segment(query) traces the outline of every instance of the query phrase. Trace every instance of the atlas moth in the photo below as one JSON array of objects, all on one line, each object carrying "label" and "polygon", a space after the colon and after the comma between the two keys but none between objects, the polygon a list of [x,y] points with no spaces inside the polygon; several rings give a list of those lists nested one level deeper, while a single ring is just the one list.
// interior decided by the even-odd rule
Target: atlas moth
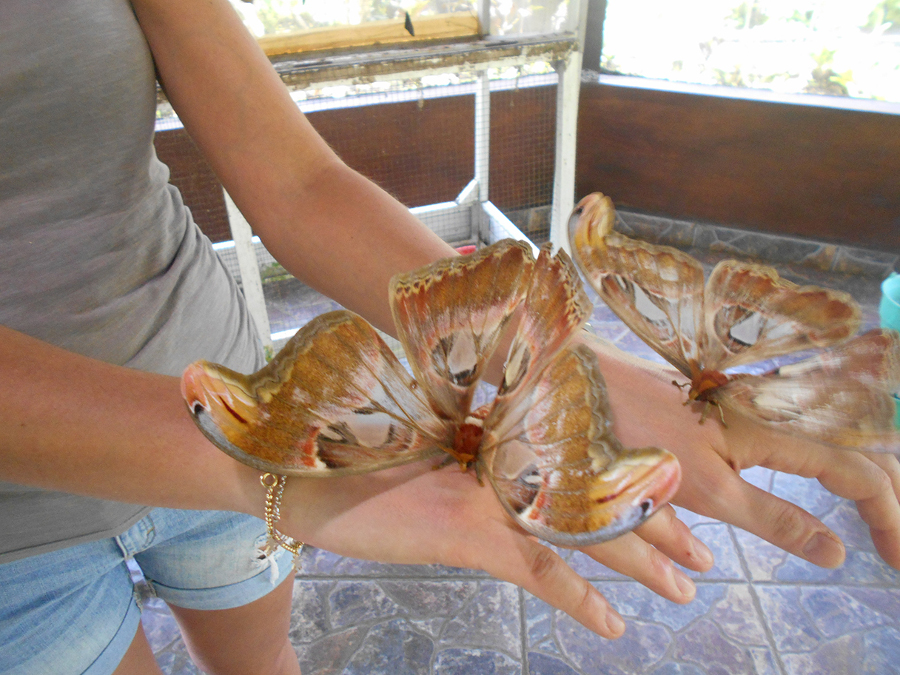
[{"label": "atlas moth", "polygon": [[[894,330],[876,329],[857,336],[861,321],[861,309],[848,293],[814,286],[800,286],[781,278],[773,267],[735,260],[719,261],[705,281],[703,267],[696,259],[677,249],[633,239],[615,231],[616,213],[610,198],[597,192],[580,200],[569,221],[569,242],[575,263],[602,300],[638,336],[686,378],[687,402],[706,402],[701,422],[712,406],[731,411],[781,431],[831,445],[855,449],[900,453],[900,433],[894,426],[895,405],[892,393],[900,387],[900,335]],[[727,373],[728,369],[809,349],[822,350],[813,356],[757,375]]]},{"label": "atlas moth", "polygon": [[[670,499],[680,482],[680,467],[673,454],[658,448],[626,449],[614,434],[605,384],[594,352],[575,339],[593,308],[565,251],[552,256],[548,246],[535,259],[527,243],[505,240],[465,256],[452,257],[391,279],[389,293],[395,328],[413,374],[409,373],[369,322],[346,309],[321,315],[299,330],[269,364],[254,374],[241,374],[208,362],[195,362],[184,371],[181,389],[194,421],[209,440],[237,460],[269,473],[314,477],[360,474],[442,455],[488,479],[506,511],[526,531],[549,542],[565,546],[582,546],[613,538],[638,526]],[[472,411],[473,395],[492,356],[501,344],[509,344],[494,401]]]}]

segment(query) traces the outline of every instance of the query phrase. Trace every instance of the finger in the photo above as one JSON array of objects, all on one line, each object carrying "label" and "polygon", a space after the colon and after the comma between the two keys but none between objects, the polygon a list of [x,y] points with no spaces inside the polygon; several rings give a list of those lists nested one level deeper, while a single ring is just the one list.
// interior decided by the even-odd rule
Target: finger
[{"label": "finger", "polygon": [[723,464],[720,470],[715,471],[715,480],[706,483],[708,500],[694,505],[684,504],[688,508],[703,515],[713,517],[741,528],[790,553],[821,567],[832,568],[840,566],[845,558],[845,550],[840,538],[819,520],[798,506],[775,496],[746,482]]},{"label": "finger", "polygon": [[891,487],[895,498],[900,503],[900,457],[893,455],[882,453],[862,453],[868,458],[880,467],[888,476],[891,482]]},{"label": "finger", "polygon": [[689,527],[678,518],[674,510],[670,505],[666,505],[633,532],[639,537],[665,555],[674,562],[697,572],[705,572],[714,565],[714,556],[708,547],[692,533]]},{"label": "finger", "polygon": [[872,540],[878,553],[887,564],[896,569],[900,569],[900,517],[897,512],[900,501],[900,461],[893,455],[873,454],[867,456],[885,472],[890,480],[894,498],[893,500],[888,499],[890,506],[886,507],[890,513],[887,519],[887,526],[874,527],[867,518],[869,514],[857,504],[861,516],[869,526],[869,531],[872,536]]},{"label": "finger", "polygon": [[840,496],[855,500],[860,516],[869,527],[873,542],[880,556],[892,567],[900,569],[900,503],[897,496],[900,491],[900,467],[895,456],[882,454],[836,451],[837,457],[822,468],[821,474],[816,477],[825,488]]},{"label": "finger", "polygon": [[622,574],[629,576],[659,595],[677,604],[686,604],[696,596],[696,588],[694,582],[665,555],[632,532],[621,536],[613,540],[580,549],[586,554],[598,562]]},{"label": "finger", "polygon": [[827,489],[836,495],[856,501],[860,516],[869,527],[872,540],[880,556],[891,566],[900,569],[900,504],[897,497],[900,492],[900,470],[896,456],[879,453],[866,453],[839,449],[823,448],[816,452],[806,454],[801,475],[815,477]]},{"label": "finger", "polygon": [[[504,533],[484,531],[492,546],[480,550],[490,551],[483,569],[494,577],[517,584],[535,596],[567,614],[590,630],[605,638],[614,639],[620,637],[625,629],[625,622],[597,589],[573,570],[561,557],[548,547],[510,528],[501,526]],[[498,555],[501,550],[505,555]]]}]

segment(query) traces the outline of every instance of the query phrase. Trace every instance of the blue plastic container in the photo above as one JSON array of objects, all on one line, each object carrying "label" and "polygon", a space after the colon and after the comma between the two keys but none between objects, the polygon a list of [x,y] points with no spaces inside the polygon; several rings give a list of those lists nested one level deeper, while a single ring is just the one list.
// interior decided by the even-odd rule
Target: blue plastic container
[{"label": "blue plastic container", "polygon": [[[889,328],[900,331],[900,275],[893,273],[882,282],[882,295],[879,309],[881,324],[882,327]],[[900,429],[900,397],[896,392],[894,396],[895,399],[896,411],[894,420],[896,428]]]}]

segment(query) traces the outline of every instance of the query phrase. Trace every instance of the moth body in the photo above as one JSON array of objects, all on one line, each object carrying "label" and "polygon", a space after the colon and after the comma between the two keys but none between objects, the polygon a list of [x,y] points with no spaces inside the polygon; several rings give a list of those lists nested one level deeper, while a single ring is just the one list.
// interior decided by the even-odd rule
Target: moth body
[{"label": "moth body", "polygon": [[730,380],[729,376],[719,371],[708,369],[704,369],[692,375],[690,388],[688,392],[688,397],[689,401],[698,401],[716,404],[715,396],[718,389],[724,385]]},{"label": "moth body", "polygon": [[489,411],[488,406],[483,406],[467,416],[463,423],[458,426],[455,434],[453,447],[447,449],[448,453],[458,462],[463,470],[467,470],[468,466],[477,460],[484,435],[484,420]]}]

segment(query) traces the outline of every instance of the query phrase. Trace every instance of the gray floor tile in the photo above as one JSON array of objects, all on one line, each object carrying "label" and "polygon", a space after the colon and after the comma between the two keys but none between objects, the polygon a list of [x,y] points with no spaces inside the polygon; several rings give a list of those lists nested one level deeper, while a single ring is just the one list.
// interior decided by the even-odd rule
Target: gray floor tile
[{"label": "gray floor tile", "polygon": [[720,522],[711,522],[709,523],[700,523],[691,527],[692,531],[701,541],[707,545],[714,554],[715,560],[713,567],[708,572],[700,573],[689,570],[685,570],[688,575],[696,580],[713,581],[747,581],[747,576],[741,564],[736,543],[733,535],[731,526]]},{"label": "gray floor tile", "polygon": [[896,673],[900,667],[900,589],[874,589],[833,586],[807,587],[792,585],[758,586],[760,602],[786,672],[791,675],[798,674],[836,675],[850,673]]},{"label": "gray floor tile", "polygon": [[448,672],[462,672],[466,664],[481,664],[496,669],[473,672],[521,673],[521,644],[518,588],[495,580],[358,580],[310,581],[300,578],[295,582],[294,607],[291,636],[306,675],[333,672],[357,673],[434,672],[435,663],[443,663]]},{"label": "gray floor tile", "polygon": [[570,618],[534,599],[527,602],[530,673],[568,673],[630,675],[658,673],[754,673],[766,672],[757,666],[769,660],[770,644],[748,584],[699,583],[696,600],[684,606],[672,605],[632,581],[596,585],[625,618],[628,626],[625,635],[616,641],[607,641],[593,635]]}]

